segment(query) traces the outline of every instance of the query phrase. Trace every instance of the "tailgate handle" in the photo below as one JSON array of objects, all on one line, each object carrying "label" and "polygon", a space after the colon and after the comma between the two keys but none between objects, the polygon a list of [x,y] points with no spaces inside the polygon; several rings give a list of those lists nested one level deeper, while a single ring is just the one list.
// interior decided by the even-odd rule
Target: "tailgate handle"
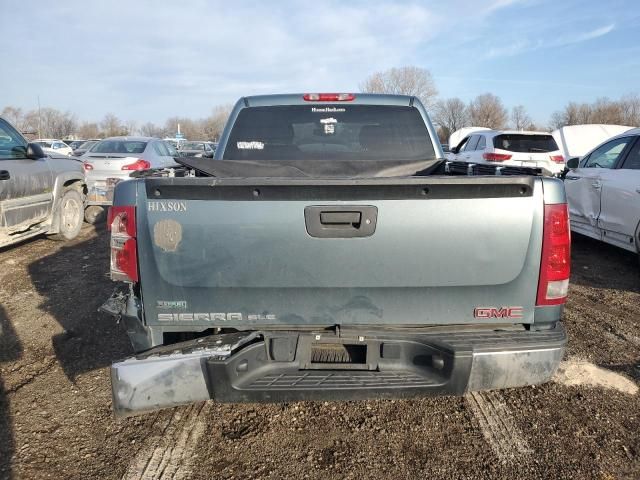
[{"label": "tailgate handle", "polygon": [[377,221],[377,207],[373,206],[359,205],[355,206],[345,205],[335,206],[306,206],[304,212],[306,229],[308,234],[313,237],[320,238],[358,238],[371,236],[375,232]]},{"label": "tailgate handle", "polygon": [[5,170],[0,170],[0,180],[8,180],[10,179],[10,175],[9,171]]},{"label": "tailgate handle", "polygon": [[339,211],[338,212],[327,211],[320,213],[320,221],[322,225],[345,226],[352,226],[357,229],[360,225],[362,216],[361,212]]}]

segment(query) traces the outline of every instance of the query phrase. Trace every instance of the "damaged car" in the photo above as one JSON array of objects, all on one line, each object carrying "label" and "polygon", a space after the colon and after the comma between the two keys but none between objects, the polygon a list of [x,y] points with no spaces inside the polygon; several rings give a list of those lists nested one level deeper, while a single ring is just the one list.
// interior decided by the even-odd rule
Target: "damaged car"
[{"label": "damaged car", "polygon": [[30,143],[5,119],[0,116],[0,248],[40,234],[45,234],[56,239],[71,240],[78,235],[82,226],[83,210],[86,193],[86,184],[82,164],[76,160],[64,158],[51,158],[37,142]]}]

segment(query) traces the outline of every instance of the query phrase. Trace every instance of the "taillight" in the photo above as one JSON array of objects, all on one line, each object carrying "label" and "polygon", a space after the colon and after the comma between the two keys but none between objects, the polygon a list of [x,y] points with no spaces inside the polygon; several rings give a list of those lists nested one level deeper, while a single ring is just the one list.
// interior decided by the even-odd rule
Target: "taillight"
[{"label": "taillight", "polygon": [[499,162],[507,161],[507,160],[511,159],[512,155],[507,154],[491,153],[483,153],[483,158],[488,161]]},{"label": "taillight", "polygon": [[108,212],[107,228],[111,231],[111,258],[110,263],[111,279],[115,281],[137,282],[139,278],[137,260],[136,223],[135,206],[111,206]]},{"label": "taillight", "polygon": [[544,210],[543,243],[536,305],[540,306],[549,305],[556,305],[565,303],[568,291],[570,272],[570,247],[571,243],[568,207],[566,203],[560,204],[545,205]]},{"label": "taillight", "polygon": [[138,159],[137,161],[131,164],[125,165],[121,167],[121,170],[146,170],[150,168],[151,166],[150,162],[146,160],[142,159]]},{"label": "taillight", "polygon": [[85,161],[84,163],[83,161],[83,167],[85,171],[89,171],[94,169],[93,165]]},{"label": "taillight", "polygon": [[303,95],[303,99],[306,101],[351,101],[355,99],[355,95],[351,93],[308,93]]},{"label": "taillight", "polygon": [[552,155],[554,156],[550,156],[550,158],[553,162],[558,163],[564,163],[564,157],[561,155]]}]

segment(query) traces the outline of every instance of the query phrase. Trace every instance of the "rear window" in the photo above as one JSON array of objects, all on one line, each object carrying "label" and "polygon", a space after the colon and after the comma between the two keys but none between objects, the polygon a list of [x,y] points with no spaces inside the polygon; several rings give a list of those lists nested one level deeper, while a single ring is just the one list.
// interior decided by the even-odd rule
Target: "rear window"
[{"label": "rear window", "polygon": [[105,140],[100,142],[99,142],[90,149],[91,153],[110,153],[133,154],[139,154],[144,152],[147,142],[141,141],[115,140]]},{"label": "rear window", "polygon": [[82,143],[79,148],[82,149],[89,149],[89,148],[97,143],[96,141],[89,141]]},{"label": "rear window", "polygon": [[436,158],[425,123],[418,110],[413,107],[381,106],[371,105],[317,104],[286,106],[251,107],[241,110],[231,132],[223,158],[229,160],[396,160],[418,161]]},{"label": "rear window", "polygon": [[533,135],[511,134],[504,134],[494,137],[493,142],[494,147],[498,149],[522,153],[551,152],[559,149],[554,139],[551,135]]},{"label": "rear window", "polygon": [[186,142],[182,144],[181,149],[188,150],[204,150],[205,148],[205,144],[201,142]]}]

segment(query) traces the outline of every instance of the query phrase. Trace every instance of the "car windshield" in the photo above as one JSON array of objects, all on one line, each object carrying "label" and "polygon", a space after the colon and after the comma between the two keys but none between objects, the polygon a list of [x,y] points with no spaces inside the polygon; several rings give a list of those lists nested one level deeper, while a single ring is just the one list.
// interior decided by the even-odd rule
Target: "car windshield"
[{"label": "car windshield", "polygon": [[88,150],[89,148],[99,142],[96,141],[88,141],[83,143],[77,148]]},{"label": "car windshield", "polygon": [[251,107],[241,110],[231,132],[223,157],[228,160],[394,160],[418,161],[434,159],[435,153],[426,125],[419,111],[415,107],[341,104],[310,104],[287,106]]},{"label": "car windshield", "polygon": [[494,137],[493,142],[495,148],[508,151],[522,153],[544,153],[559,150],[554,138],[550,135],[512,134],[503,134]]},{"label": "car windshield", "polygon": [[204,150],[205,148],[205,144],[201,142],[186,142],[182,144],[181,149],[186,150]]},{"label": "car windshield", "polygon": [[0,160],[5,159],[26,159],[27,143],[19,133],[4,120],[0,119]]},{"label": "car windshield", "polygon": [[43,141],[37,141],[33,143],[36,143],[42,147],[47,148],[52,148],[53,142]]},{"label": "car windshield", "polygon": [[93,146],[90,151],[92,153],[107,153],[130,154],[139,154],[144,152],[147,142],[143,141],[121,140],[103,140]]}]

